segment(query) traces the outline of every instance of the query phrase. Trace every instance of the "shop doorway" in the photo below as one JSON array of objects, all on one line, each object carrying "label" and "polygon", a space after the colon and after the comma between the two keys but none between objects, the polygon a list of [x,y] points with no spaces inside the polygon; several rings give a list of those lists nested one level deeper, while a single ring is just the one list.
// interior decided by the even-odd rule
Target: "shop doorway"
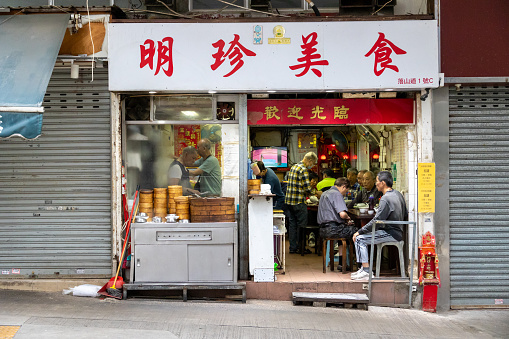
[{"label": "shop doorway", "polygon": [[[249,131],[250,148],[252,160],[259,160],[258,149],[273,149],[282,148],[287,151],[287,161],[286,166],[279,165],[271,167],[285,187],[288,172],[293,165],[301,160],[307,152],[315,152],[318,157],[318,164],[309,171],[316,174],[318,183],[323,179],[323,172],[328,169],[332,171],[334,178],[346,177],[348,169],[366,170],[371,171],[375,175],[381,170],[390,170],[395,179],[394,188],[403,192],[408,192],[409,179],[408,174],[408,133],[412,133],[414,127],[403,125],[338,125],[320,126],[309,125],[305,126],[262,126],[250,126]],[[323,274],[322,244],[317,233],[319,229],[310,229],[305,235],[305,239],[301,239],[305,244],[305,255],[289,253],[288,232],[286,238],[284,275],[279,276],[277,281],[284,282],[319,281],[341,281],[350,279],[350,275],[338,274],[338,266],[341,262],[339,255],[339,251],[335,250],[335,269],[332,273],[329,269]],[[392,259],[393,253],[385,253],[382,267],[384,274],[396,274],[396,261]],[[308,225],[317,227],[317,204],[312,202],[313,199],[307,199],[308,209]]]}]

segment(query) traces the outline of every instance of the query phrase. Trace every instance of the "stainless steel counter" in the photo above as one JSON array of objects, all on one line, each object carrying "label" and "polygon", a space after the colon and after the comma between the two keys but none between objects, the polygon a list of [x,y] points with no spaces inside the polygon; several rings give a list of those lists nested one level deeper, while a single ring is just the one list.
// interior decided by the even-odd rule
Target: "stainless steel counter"
[{"label": "stainless steel counter", "polygon": [[216,223],[132,223],[131,283],[202,283],[225,282],[237,282],[237,222],[220,222]]}]

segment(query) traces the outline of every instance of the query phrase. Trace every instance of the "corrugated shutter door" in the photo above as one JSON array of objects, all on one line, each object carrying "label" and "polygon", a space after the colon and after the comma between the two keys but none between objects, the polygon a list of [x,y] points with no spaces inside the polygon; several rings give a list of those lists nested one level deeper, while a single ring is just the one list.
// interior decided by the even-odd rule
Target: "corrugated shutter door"
[{"label": "corrugated shutter door", "polygon": [[35,275],[40,277],[91,276],[111,276],[111,168],[110,95],[108,89],[108,74],[106,69],[95,69],[94,81],[90,83],[91,75],[90,70],[80,70],[81,80],[70,79],[70,69],[54,70],[45,96],[42,134],[38,139],[29,141],[13,138],[0,141],[0,197],[0,278],[19,278]]},{"label": "corrugated shutter door", "polygon": [[509,86],[477,87],[463,87],[459,92],[454,87],[450,90],[449,145],[450,199],[450,248],[451,308],[475,306],[506,306],[509,302],[509,112]]}]

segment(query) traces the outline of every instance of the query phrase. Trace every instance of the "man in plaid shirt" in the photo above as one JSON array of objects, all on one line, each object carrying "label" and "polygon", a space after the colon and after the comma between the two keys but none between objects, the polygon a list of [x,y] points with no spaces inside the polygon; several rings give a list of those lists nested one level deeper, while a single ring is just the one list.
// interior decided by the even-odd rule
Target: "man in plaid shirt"
[{"label": "man in plaid shirt", "polygon": [[318,160],[317,155],[313,152],[307,152],[302,161],[292,166],[288,174],[288,181],[285,199],[285,203],[287,207],[289,219],[289,231],[290,253],[298,253],[299,235],[299,228],[307,225],[307,206],[305,203],[306,195],[309,194],[312,188],[310,183],[308,170],[315,166]]}]

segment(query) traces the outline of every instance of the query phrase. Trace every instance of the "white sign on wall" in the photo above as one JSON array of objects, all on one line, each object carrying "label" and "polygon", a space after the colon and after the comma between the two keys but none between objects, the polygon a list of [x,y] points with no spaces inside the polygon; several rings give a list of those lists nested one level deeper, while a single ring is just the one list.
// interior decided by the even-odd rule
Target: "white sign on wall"
[{"label": "white sign on wall", "polygon": [[226,92],[293,91],[360,90],[438,88],[438,53],[437,22],[433,20],[408,21],[265,23],[118,23],[109,25],[109,90],[116,91]]}]

